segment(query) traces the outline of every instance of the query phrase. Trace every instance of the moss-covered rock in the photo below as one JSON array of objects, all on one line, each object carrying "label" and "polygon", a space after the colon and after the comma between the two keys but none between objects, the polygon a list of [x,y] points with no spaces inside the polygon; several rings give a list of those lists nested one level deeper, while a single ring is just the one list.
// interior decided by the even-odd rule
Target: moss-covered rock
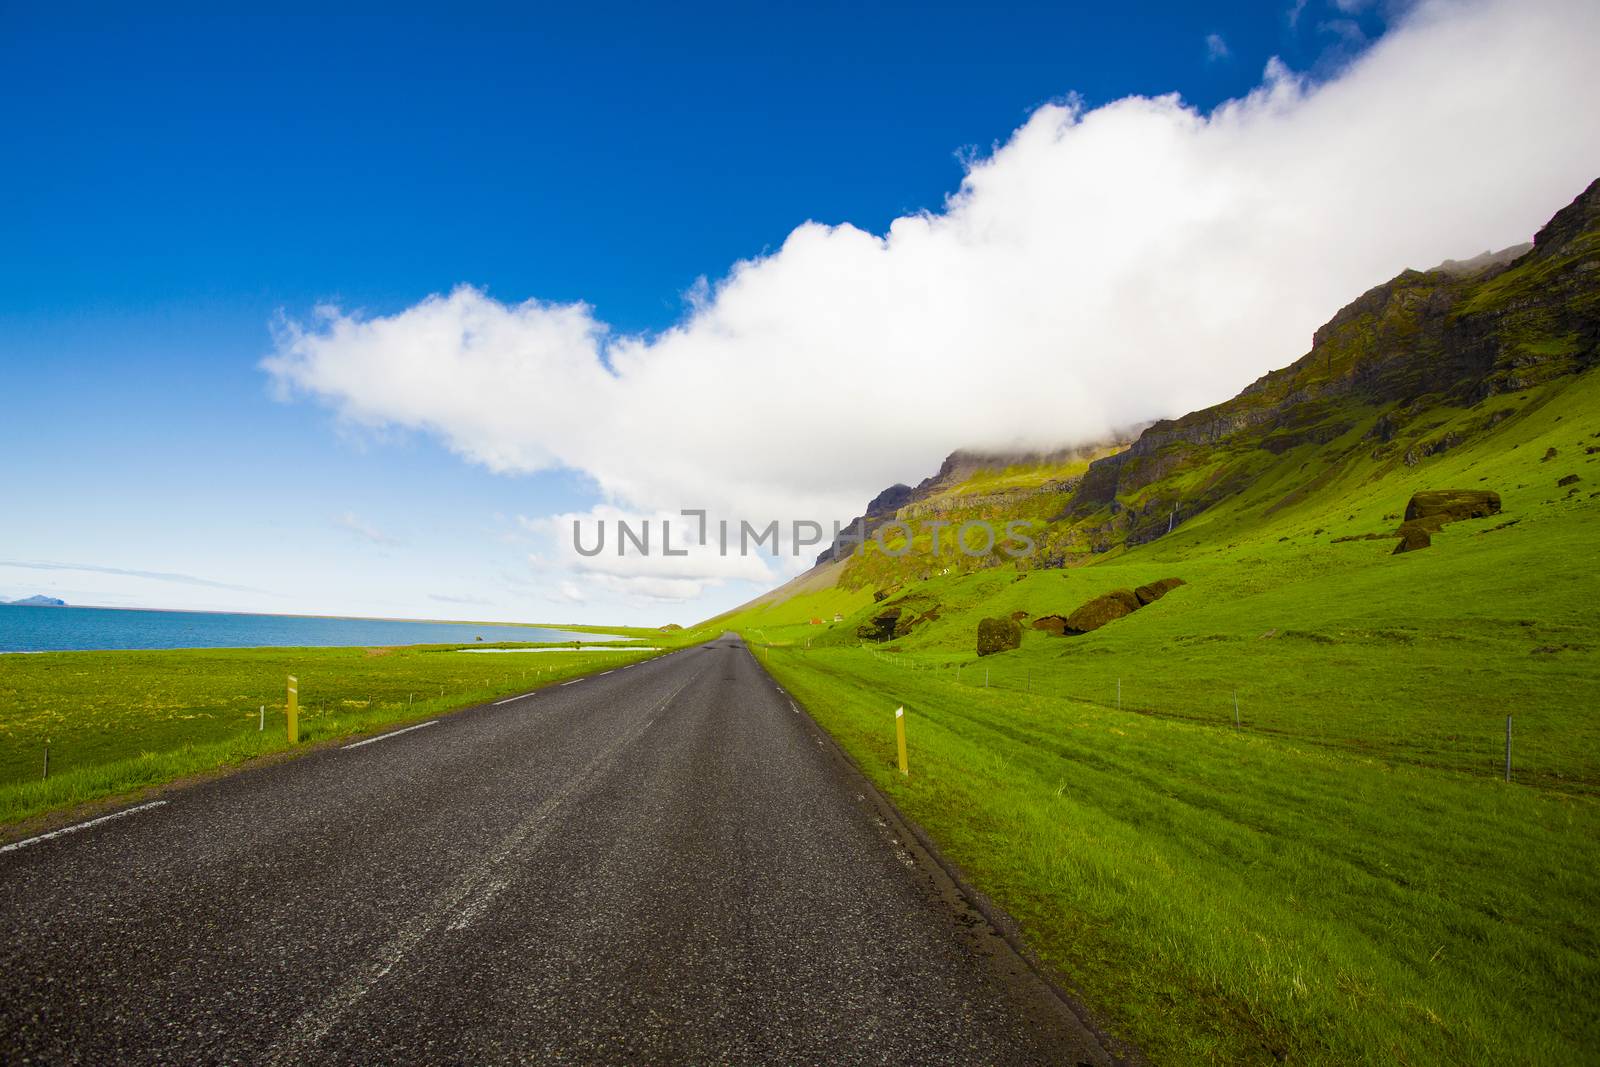
[{"label": "moss-covered rock", "polygon": [[1032,628],[1056,635],[1061,635],[1064,631],[1066,623],[1066,617],[1055,614],[1042,616],[1031,623]]},{"label": "moss-covered rock", "polygon": [[1486,517],[1500,513],[1502,500],[1497,492],[1482,490],[1432,490],[1415,492],[1404,513],[1404,521],[1438,519],[1437,525],[1458,520]]},{"label": "moss-covered rock", "polygon": [[1147,605],[1159,599],[1173,589],[1186,584],[1182,578],[1170,577],[1137,587],[1134,591],[1135,596],[1141,606]]},{"label": "moss-covered rock", "polygon": [[982,656],[1018,648],[1021,642],[1021,627],[1016,620],[1009,618],[985,618],[979,621],[977,632],[977,655]]},{"label": "moss-covered rock", "polygon": [[896,632],[902,618],[903,610],[900,606],[894,606],[877,613],[866,622],[857,627],[857,637],[863,640],[874,641],[886,641],[902,635]]},{"label": "moss-covered rock", "polygon": [[1427,528],[1423,524],[1407,522],[1399,528],[1398,534],[1401,540],[1395,549],[1393,555],[1429,547],[1431,543],[1431,536]]},{"label": "moss-covered rock", "polygon": [[1132,590],[1117,589],[1083,604],[1066,619],[1064,633],[1080,634],[1092,631],[1110,622],[1133,613],[1142,605]]}]

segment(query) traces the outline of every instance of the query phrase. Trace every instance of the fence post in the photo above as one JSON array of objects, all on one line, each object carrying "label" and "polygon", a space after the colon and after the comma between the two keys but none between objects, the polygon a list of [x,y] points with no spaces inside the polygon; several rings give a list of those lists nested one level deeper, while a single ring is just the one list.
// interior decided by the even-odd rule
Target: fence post
[{"label": "fence post", "polygon": [[44,748],[43,773],[42,780],[48,780],[49,769],[50,743],[47,738]]},{"label": "fence post", "polygon": [[1238,694],[1235,690],[1234,697],[1235,725],[1237,731],[1240,727],[1240,715]]},{"label": "fence post", "polygon": [[287,681],[286,715],[287,723],[287,737],[290,744],[297,744],[299,739],[298,722],[298,689],[296,676],[288,676]]},{"label": "fence post", "polygon": [[259,708],[258,732],[264,732],[264,705],[260,705]]},{"label": "fence post", "polygon": [[904,710],[903,706],[896,709],[895,716],[897,737],[898,759],[899,772],[904,776],[909,776],[907,747]]}]

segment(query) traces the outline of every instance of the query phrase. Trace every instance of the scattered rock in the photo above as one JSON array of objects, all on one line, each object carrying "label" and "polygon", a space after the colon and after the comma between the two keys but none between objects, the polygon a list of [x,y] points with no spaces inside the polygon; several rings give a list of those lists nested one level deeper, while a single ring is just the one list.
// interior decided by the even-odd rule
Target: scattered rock
[{"label": "scattered rock", "polygon": [[900,635],[898,631],[904,612],[899,605],[887,609],[874,616],[867,622],[857,627],[857,638],[872,641],[886,641]]},{"label": "scattered rock", "polygon": [[1557,483],[1558,487],[1564,487],[1578,483],[1581,479],[1577,474],[1570,474],[1559,479]]},{"label": "scattered rock", "polygon": [[1369,533],[1357,535],[1348,535],[1335,538],[1330,542],[1335,544],[1355,541],[1372,540],[1388,540],[1400,535],[1395,532],[1387,533]]},{"label": "scattered rock", "polygon": [[1010,618],[1019,622],[1028,617],[1029,613],[1025,611],[1019,610],[1011,613]]},{"label": "scattered rock", "polygon": [[1064,633],[1079,634],[1090,632],[1110,622],[1133,613],[1142,605],[1132,590],[1118,589],[1085,603],[1067,618]]},{"label": "scattered rock", "polygon": [[1032,628],[1056,635],[1063,634],[1067,619],[1062,615],[1046,615],[1034,620],[1031,624]]},{"label": "scattered rock", "polygon": [[1018,648],[1021,642],[1021,628],[1016,620],[1009,618],[984,618],[978,623],[977,638],[977,655],[982,656]]},{"label": "scattered rock", "polygon": [[1159,580],[1136,588],[1134,594],[1140,606],[1148,605],[1161,598],[1169,591],[1185,584],[1184,579],[1172,577]]},{"label": "scattered rock", "polygon": [[1419,524],[1409,522],[1402,525],[1398,532],[1401,540],[1395,549],[1393,554],[1399,554],[1429,547],[1431,543],[1431,536],[1427,529]]},{"label": "scattered rock", "polygon": [[1558,454],[1558,450],[1552,446],[1547,449],[1540,462],[1544,462],[1556,457]]},{"label": "scattered rock", "polygon": [[1485,490],[1433,490],[1416,492],[1408,503],[1403,519],[1408,523],[1419,519],[1440,518],[1439,524],[1466,519],[1481,518],[1500,513],[1501,501],[1498,493]]}]

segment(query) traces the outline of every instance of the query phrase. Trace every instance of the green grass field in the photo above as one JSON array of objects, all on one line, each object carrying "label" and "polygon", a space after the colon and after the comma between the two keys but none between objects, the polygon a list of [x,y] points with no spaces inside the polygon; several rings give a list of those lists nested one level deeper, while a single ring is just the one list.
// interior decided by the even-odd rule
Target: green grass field
[{"label": "green grass field", "polygon": [[[0,826],[43,812],[241,763],[288,747],[285,718],[286,676],[299,678],[301,745],[429,717],[655,654],[647,651],[462,652],[454,645],[387,648],[279,648],[45,653],[0,656]],[[626,631],[656,647],[676,647],[694,638],[694,632]],[[50,776],[43,778],[45,744],[50,748]]]},{"label": "green grass field", "polygon": [[[752,638],[768,667],[972,879],[1020,921],[1027,939],[1116,1031],[1159,1062],[1581,1063],[1600,1059],[1600,598],[1592,567],[1600,555],[1596,379],[1519,397],[1525,411],[1499,434],[1410,467],[1352,463],[1285,507],[1283,477],[1318,458],[1289,453],[1254,490],[1141,549],[1111,552],[1087,567],[1031,571],[1002,567],[917,581],[900,576],[890,594],[938,604],[938,618],[882,645],[860,642],[855,627],[876,611],[871,587],[817,589],[722,620]],[[1026,629],[1021,649],[978,658],[974,631],[983,616],[1066,614],[1094,595],[1172,575],[1189,583],[1135,614],[1077,638]],[[1415,489],[1483,485],[1503,494],[1503,515],[1446,526],[1428,550],[1393,556],[1393,540],[1333,540],[1388,529]],[[912,776],[894,770],[893,710],[907,707]],[[1513,715],[1513,782],[1502,782],[1506,715]],[[1582,478],[1575,494],[1555,483],[1573,472]]]}]

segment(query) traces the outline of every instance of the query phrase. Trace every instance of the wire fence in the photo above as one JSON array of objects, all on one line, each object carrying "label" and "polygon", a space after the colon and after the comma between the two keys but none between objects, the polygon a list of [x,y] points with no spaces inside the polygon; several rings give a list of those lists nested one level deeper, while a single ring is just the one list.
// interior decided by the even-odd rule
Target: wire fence
[{"label": "wire fence", "polygon": [[786,647],[787,654],[835,660],[865,654],[875,663],[940,688],[951,697],[1005,694],[1046,701],[1052,700],[1308,745],[1381,761],[1494,778],[1544,789],[1590,794],[1600,793],[1600,750],[1575,742],[1572,728],[1524,704],[1520,709],[1485,700],[1483,709],[1469,712],[1418,706],[1396,713],[1393,703],[1338,702],[1321,693],[1309,695],[1258,676],[1231,685],[1214,678],[1201,680],[1169,678],[1157,663],[1106,663],[1103,670],[1083,662],[1021,661],[1006,656],[946,660],[922,654],[887,653],[871,646],[806,648],[803,643]]}]

